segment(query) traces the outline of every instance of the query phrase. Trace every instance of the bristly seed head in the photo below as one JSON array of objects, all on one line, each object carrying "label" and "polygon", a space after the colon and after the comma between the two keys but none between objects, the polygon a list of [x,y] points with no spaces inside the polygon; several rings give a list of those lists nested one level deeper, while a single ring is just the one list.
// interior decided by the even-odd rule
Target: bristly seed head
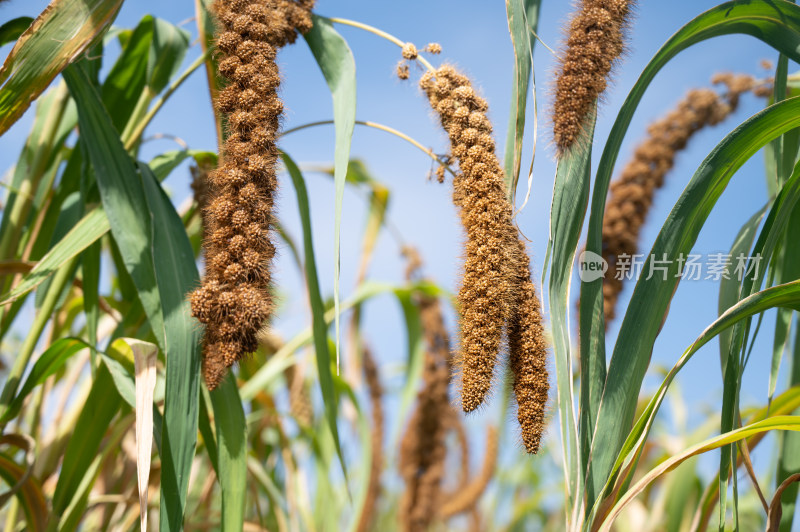
[{"label": "bristly seed head", "polygon": [[560,154],[571,147],[582,135],[585,121],[594,103],[606,88],[610,71],[623,52],[625,31],[629,23],[633,0],[581,0],[570,22],[566,45],[555,86],[555,99],[553,111],[553,137]]},{"label": "bristly seed head", "polygon": [[269,238],[273,218],[271,211],[276,186],[275,169],[278,153],[275,141],[283,107],[276,93],[280,80],[274,51],[296,39],[297,33],[308,31],[311,26],[311,0],[218,0],[211,6],[220,23],[217,35],[217,45],[222,54],[219,71],[229,84],[217,96],[216,108],[228,117],[228,137],[223,147],[220,167],[208,175],[207,207],[203,209],[205,229],[204,248],[206,263],[203,285],[190,295],[192,314],[206,325],[203,354],[203,373],[208,389],[214,389],[222,380],[230,367],[258,347],[256,334],[268,318],[273,307],[270,289],[270,265],[275,250]]},{"label": "bristly seed head", "polygon": [[652,204],[657,190],[663,185],[665,176],[673,166],[677,153],[684,149],[694,134],[704,128],[719,123],[737,108],[741,94],[752,90],[757,96],[772,92],[769,87],[755,82],[751,76],[725,73],[713,75],[712,84],[725,84],[727,92],[721,96],[711,89],[692,89],[678,105],[665,116],[652,123],[647,130],[647,136],[636,148],[633,156],[617,179],[611,183],[603,221],[602,238],[602,256],[608,262],[610,275],[605,276],[603,284],[604,311],[606,328],[614,318],[616,302],[623,287],[623,279],[629,274],[631,265],[630,257],[637,253],[639,234]]}]

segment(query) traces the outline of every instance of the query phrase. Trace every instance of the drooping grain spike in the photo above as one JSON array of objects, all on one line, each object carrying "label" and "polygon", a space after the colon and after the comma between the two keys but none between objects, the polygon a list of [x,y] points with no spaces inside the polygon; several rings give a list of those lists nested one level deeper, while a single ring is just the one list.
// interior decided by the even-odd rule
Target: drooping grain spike
[{"label": "drooping grain spike", "polygon": [[274,202],[277,185],[275,173],[278,151],[275,142],[283,107],[277,94],[280,78],[275,60],[277,50],[311,28],[310,1],[274,0],[218,0],[211,6],[218,19],[216,42],[221,54],[218,70],[228,84],[220,92],[215,103],[218,110],[227,116],[228,135],[222,150],[220,166],[208,174],[208,204],[203,214],[206,224],[204,241],[205,265],[203,285],[190,295],[193,316],[206,326],[203,342],[203,373],[208,389],[214,389],[222,380],[230,367],[258,347],[257,333],[273,312],[270,265],[276,251],[271,241]]},{"label": "drooping grain spike", "polygon": [[491,124],[486,115],[488,104],[476,94],[469,79],[450,66],[443,66],[434,73],[425,73],[420,83],[450,139],[452,155],[459,161],[459,171],[453,182],[453,200],[460,211],[460,218],[466,234],[464,271],[459,293],[461,342],[457,360],[461,375],[462,408],[466,413],[475,409],[485,400],[493,381],[495,367],[503,339],[503,333],[513,299],[511,280],[513,270],[507,255],[507,243],[516,238],[516,230],[511,223],[512,209],[506,197],[502,168],[496,156]]},{"label": "drooping grain spike", "polygon": [[555,98],[552,116],[554,142],[560,154],[572,147],[582,135],[585,120],[595,102],[606,88],[611,70],[623,52],[625,31],[628,26],[633,0],[579,0],[568,27],[568,33],[555,84]]},{"label": "drooping grain spike", "polygon": [[514,378],[513,385],[518,411],[517,416],[521,429],[523,443],[528,453],[534,454],[538,452],[545,423],[545,417],[549,388],[549,382],[547,366],[547,344],[545,339],[543,320],[539,301],[531,278],[530,261],[522,241],[517,240],[516,247],[518,255],[517,266],[517,301],[514,314],[509,322],[508,331],[509,354],[511,370]]},{"label": "drooping grain spike", "polygon": [[382,402],[383,391],[377,366],[370,351],[365,348],[364,353],[364,370],[372,411],[371,443],[372,451],[368,484],[365,499],[356,532],[367,532],[374,529],[374,524],[377,513],[377,505],[381,490],[380,476],[382,472],[384,459],[383,448],[383,430],[384,418]]},{"label": "drooping grain spike", "polygon": [[654,200],[656,191],[664,185],[664,178],[673,166],[677,155],[698,131],[721,122],[737,108],[741,94],[752,90],[756,94],[762,94],[763,85],[757,84],[751,76],[726,74],[716,74],[712,79],[713,84],[725,84],[727,91],[723,96],[710,89],[693,89],[668,114],[652,123],[648,128],[646,138],[635,148],[633,156],[617,179],[611,183],[603,220],[602,237],[602,255],[610,267],[603,283],[604,311],[606,327],[614,318],[617,299],[623,287],[623,281],[632,274],[633,256],[637,254],[639,234]]}]

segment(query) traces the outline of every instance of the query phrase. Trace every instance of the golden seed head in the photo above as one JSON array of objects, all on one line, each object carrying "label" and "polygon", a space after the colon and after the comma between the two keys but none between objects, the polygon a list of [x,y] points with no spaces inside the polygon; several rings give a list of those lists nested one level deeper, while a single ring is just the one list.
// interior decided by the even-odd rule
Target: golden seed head
[{"label": "golden seed head", "polygon": [[396,74],[400,80],[405,80],[409,79],[410,74],[408,65],[404,59],[398,63],[396,70]]},{"label": "golden seed head", "polygon": [[418,51],[413,43],[407,42],[402,47],[402,57],[407,60],[415,60],[418,55]]},{"label": "golden seed head", "polygon": [[438,43],[430,43],[425,47],[425,51],[432,54],[440,54],[442,50],[441,45]]},{"label": "golden seed head", "polygon": [[602,235],[602,255],[609,265],[610,274],[605,276],[603,289],[605,321],[607,326],[614,319],[616,302],[623,287],[622,277],[617,273],[628,273],[628,264],[620,261],[620,257],[636,255],[638,248],[638,239],[657,190],[663,185],[665,176],[673,166],[677,153],[684,149],[694,134],[704,128],[719,123],[736,109],[741,93],[752,91],[757,94],[760,88],[751,76],[717,72],[711,79],[712,83],[724,85],[728,92],[722,96],[709,89],[690,90],[674,109],[648,126],[646,138],[635,148],[633,157],[626,165],[617,179],[612,182],[604,216]]},{"label": "golden seed head", "polygon": [[271,213],[276,186],[275,169],[278,154],[275,139],[283,107],[276,92],[281,80],[274,59],[276,50],[296,39],[297,32],[307,32],[311,26],[310,10],[314,2],[309,0],[218,0],[211,6],[222,26],[217,35],[217,45],[222,54],[219,72],[229,83],[217,94],[216,108],[227,115],[228,137],[223,148],[221,166],[209,174],[208,208],[204,209],[206,228],[204,247],[206,262],[204,284],[190,295],[192,314],[206,325],[203,356],[203,373],[208,387],[212,389],[220,383],[228,368],[258,347],[257,333],[269,316],[272,308],[269,265],[275,249],[269,238],[273,217]]},{"label": "golden seed head", "polygon": [[560,153],[569,148],[583,135],[584,122],[596,101],[606,88],[610,71],[623,52],[624,32],[629,23],[632,0],[581,0],[572,16],[558,75],[555,84],[555,98],[552,117],[554,141]]}]

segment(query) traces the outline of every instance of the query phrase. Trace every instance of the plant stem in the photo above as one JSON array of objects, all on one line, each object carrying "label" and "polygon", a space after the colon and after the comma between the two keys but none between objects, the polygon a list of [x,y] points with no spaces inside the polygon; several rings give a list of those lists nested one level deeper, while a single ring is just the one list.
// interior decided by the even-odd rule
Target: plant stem
[{"label": "plant stem", "polygon": [[52,152],[52,144],[69,98],[66,85],[62,84],[56,88],[56,96],[42,128],[44,134],[42,138],[33,141],[38,145],[30,147],[33,157],[30,167],[30,176],[21,183],[14,202],[8,220],[10,225],[0,238],[0,258],[10,258],[15,252],[21,230],[28,216],[38,185],[46,170],[46,166]]},{"label": "plant stem", "polygon": [[[385,39],[402,48],[404,47],[405,43],[394,36],[384,31],[369,25],[348,19],[338,18],[328,18],[331,22],[355,27],[369,32],[375,35]],[[432,73],[436,73],[436,69],[422,56],[418,55],[415,59],[419,62]]]},{"label": "plant stem", "polygon": [[[392,134],[412,144],[441,165],[449,172],[455,176],[455,174],[446,162],[444,161],[430,149],[425,147],[420,143],[411,137],[397,130],[385,125],[379,123],[368,121],[361,121],[357,120],[354,122],[358,125],[374,128]],[[334,120],[324,120],[305,124],[288,129],[280,134],[279,138],[286,135],[305,129],[322,125],[329,125],[334,124]]]}]

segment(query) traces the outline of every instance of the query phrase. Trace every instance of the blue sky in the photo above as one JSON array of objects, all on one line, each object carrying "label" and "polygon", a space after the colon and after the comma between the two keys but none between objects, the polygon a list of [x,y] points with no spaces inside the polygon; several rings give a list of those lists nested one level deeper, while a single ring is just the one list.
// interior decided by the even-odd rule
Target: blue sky
[{"label": "blue sky", "polygon": [[[513,58],[503,2],[472,0],[425,2],[342,1],[320,0],[316,11],[323,15],[350,18],[374,25],[420,47],[431,41],[440,43],[444,52],[432,62],[452,62],[469,74],[489,104],[500,150],[503,145],[508,114]],[[460,263],[461,234],[449,187],[426,179],[432,163],[424,154],[398,139],[381,132],[357,127],[351,156],[364,160],[374,176],[392,189],[389,216],[405,240],[420,248],[428,275],[448,289],[455,290]],[[388,124],[442,153],[447,143],[416,84],[420,74],[412,65],[412,79],[402,82],[393,75],[401,51],[388,42],[354,28],[337,27],[353,49],[358,71],[358,119]],[[624,164],[650,121],[664,114],[691,88],[709,86],[710,75],[719,71],[742,72],[764,77],[770,74],[759,66],[762,59],[776,61],[777,53],[752,37],[728,36],[701,43],[678,56],[659,74],[641,102],[621,150],[618,169]],[[639,2],[624,61],[617,67],[613,82],[600,108],[595,146],[602,146],[618,108],[643,67],[665,40],[691,18],[716,4],[710,0],[652,1]],[[549,125],[550,86],[555,59],[549,50],[539,45],[535,53],[536,92],[539,111],[539,133],[530,202],[517,218],[520,227],[530,240],[536,279],[540,279],[547,239],[549,207],[555,168]],[[699,253],[726,252],[741,225],[766,202],[762,158],[759,153],[734,178],[711,215],[694,249]],[[716,316],[718,284],[708,281],[683,283],[676,293],[669,316],[653,352],[653,364],[671,367],[685,349]],[[330,93],[303,40],[279,54],[286,111],[285,128],[332,117]],[[216,143],[204,71],[197,71],[163,109],[144,136],[163,132],[179,136],[192,148],[214,150]],[[738,111],[719,126],[699,133],[680,157],[658,196],[641,238],[641,249],[648,250],[672,206],[699,163],[724,134],[764,105],[762,101],[746,94]],[[363,329],[383,363],[385,376],[399,375],[406,350],[402,318],[395,302],[386,296],[367,305]],[[688,405],[690,424],[718,408],[722,385],[716,342],[705,347],[677,379]],[[323,292],[330,295],[333,282],[333,186],[328,177],[309,172],[306,176],[312,203],[314,238]],[[362,199],[348,191],[345,198],[342,232],[342,296],[352,292],[365,216]],[[329,165],[333,155],[333,127],[325,126],[292,134],[281,141],[281,147],[303,166]],[[283,316],[274,323],[284,337],[289,337],[307,322],[299,277],[285,252],[278,264],[277,284],[287,297]],[[765,404],[772,339],[772,313],[768,314],[744,379],[744,404]],[[194,1],[127,1],[115,23],[130,28],[147,12],[177,24],[194,16]],[[378,280],[401,281],[404,267],[395,240],[383,233],[369,275]],[[558,50],[571,2],[544,0],[538,34],[551,49]],[[31,127],[31,111],[0,138],[0,169],[11,168]],[[279,216],[294,237],[301,237],[293,192],[287,180],[282,181]],[[15,0],[0,7],[0,20],[39,13],[47,2]],[[190,176],[184,165],[166,181],[176,203],[187,197]],[[169,140],[145,143],[142,159],[178,148]],[[522,168],[527,168],[531,156],[533,116],[530,112]],[[195,45],[187,56],[186,65],[201,53]],[[757,466],[767,466],[769,457],[755,455]],[[626,288],[619,309],[624,308],[633,286]],[[655,388],[661,378],[647,378],[646,387]],[[618,321],[608,330],[611,343],[618,329]],[[193,20],[183,25],[196,37]],[[0,49],[4,57],[10,46]]]}]

